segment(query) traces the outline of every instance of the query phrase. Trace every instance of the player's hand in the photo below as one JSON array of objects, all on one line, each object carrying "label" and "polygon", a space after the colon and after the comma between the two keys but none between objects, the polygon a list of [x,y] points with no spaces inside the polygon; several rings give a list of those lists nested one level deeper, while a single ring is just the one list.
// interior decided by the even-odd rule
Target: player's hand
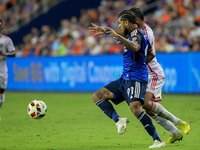
[{"label": "player's hand", "polygon": [[114,38],[115,40],[116,38],[116,42],[120,44],[121,42],[118,40],[119,34],[116,33],[112,28],[106,27],[105,26],[106,32],[106,34],[108,34]]},{"label": "player's hand", "polygon": [[105,28],[97,25],[93,23],[91,23],[92,27],[89,27],[89,32],[96,33],[92,36],[101,35],[105,34],[106,30]]}]

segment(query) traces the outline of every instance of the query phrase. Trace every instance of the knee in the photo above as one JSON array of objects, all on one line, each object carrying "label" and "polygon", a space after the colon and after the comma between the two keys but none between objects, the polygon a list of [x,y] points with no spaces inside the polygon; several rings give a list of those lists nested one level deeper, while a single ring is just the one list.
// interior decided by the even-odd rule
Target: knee
[{"label": "knee", "polygon": [[139,115],[142,111],[142,104],[140,103],[132,103],[131,105],[130,103],[130,108],[133,114],[137,117],[139,116]]},{"label": "knee", "polygon": [[97,91],[93,93],[93,100],[95,103],[102,99],[103,99],[103,94],[99,91]]},{"label": "knee", "polygon": [[97,97],[97,91],[93,93],[93,100],[96,104],[97,100],[98,102]]}]

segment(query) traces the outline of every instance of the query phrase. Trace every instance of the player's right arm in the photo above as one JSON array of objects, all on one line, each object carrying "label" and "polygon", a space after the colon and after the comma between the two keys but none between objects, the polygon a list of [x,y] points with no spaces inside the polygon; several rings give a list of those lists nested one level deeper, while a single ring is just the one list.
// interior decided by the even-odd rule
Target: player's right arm
[{"label": "player's right arm", "polygon": [[2,56],[15,57],[16,53],[15,52],[15,48],[13,43],[11,39],[10,39],[6,41],[5,40],[6,49],[4,51],[0,51],[0,55]]},{"label": "player's right arm", "polygon": [[93,23],[91,23],[92,27],[89,27],[89,32],[95,33],[93,36],[106,34],[106,29],[103,27],[97,25]]},{"label": "player's right arm", "polygon": [[[136,52],[140,50],[140,44],[139,44],[135,41],[131,41],[124,37],[118,34],[112,29],[108,27],[106,27],[106,33],[113,37],[115,40],[116,38],[117,43],[124,45],[126,48],[134,52]],[[140,38],[139,36],[138,38]]]},{"label": "player's right arm", "polygon": [[115,32],[120,35],[124,37],[126,37],[121,29],[114,29]]},{"label": "player's right arm", "polygon": [[[92,36],[107,34],[106,31],[106,27],[102,27],[97,25],[93,23],[91,23],[92,27],[89,27],[89,32],[91,32],[96,33]],[[115,32],[120,35],[124,37],[125,37],[125,36],[122,30],[120,29],[114,29]]]}]

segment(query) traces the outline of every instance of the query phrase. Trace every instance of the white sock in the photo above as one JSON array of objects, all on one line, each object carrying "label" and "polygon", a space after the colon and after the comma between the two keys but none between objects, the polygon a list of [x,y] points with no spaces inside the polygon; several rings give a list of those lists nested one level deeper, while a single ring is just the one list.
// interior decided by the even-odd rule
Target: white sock
[{"label": "white sock", "polygon": [[5,94],[3,93],[4,94],[0,94],[0,109],[3,104],[5,100]]},{"label": "white sock", "polygon": [[154,102],[153,103],[153,109],[155,109],[151,111],[154,111],[152,112],[163,118],[169,120],[175,124],[176,125],[182,121],[180,119],[176,117],[164,108],[161,104]]},{"label": "white sock", "polygon": [[175,137],[176,136],[181,132],[170,122],[170,121],[165,119],[158,116],[154,119],[154,120],[165,129],[170,132],[171,136]]}]

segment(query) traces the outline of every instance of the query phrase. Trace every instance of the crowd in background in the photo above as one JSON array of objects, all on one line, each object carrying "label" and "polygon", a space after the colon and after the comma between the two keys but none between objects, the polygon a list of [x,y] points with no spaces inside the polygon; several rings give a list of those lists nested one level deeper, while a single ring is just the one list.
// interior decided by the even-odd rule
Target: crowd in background
[{"label": "crowd in background", "polygon": [[37,15],[40,10],[41,12],[41,9],[47,9],[50,4],[55,2],[52,0],[0,0],[0,17],[1,19],[4,23],[4,33],[9,33],[13,31],[19,27],[19,25],[24,24],[28,22]]},{"label": "crowd in background", "polygon": [[[103,54],[117,54],[122,53],[123,47],[116,43],[114,39],[107,35],[94,37],[91,33],[88,32],[88,28],[92,22],[102,26],[108,26],[116,29],[118,28],[117,17],[118,13],[124,9],[128,9],[134,6],[142,9],[145,13],[145,22],[153,29],[155,36],[155,44],[156,52],[183,52],[200,51],[200,0],[172,0],[160,1],[148,0],[144,1],[138,0],[102,0],[101,5],[97,8],[87,10],[83,9],[81,10],[79,18],[73,16],[71,19],[64,19],[60,21],[60,26],[57,30],[45,24],[39,29],[33,27],[30,32],[30,33],[24,36],[23,41],[20,45],[16,45],[17,51],[17,56],[53,56],[76,55],[83,55],[88,54],[92,55]],[[153,10],[148,8],[155,5],[157,6]],[[27,0],[27,2],[31,2],[34,0]],[[21,9],[21,11],[26,11],[26,9]],[[9,0],[14,2],[17,0]]]},{"label": "crowd in background", "polygon": [[145,22],[153,29],[155,36],[155,44],[157,52],[183,52],[200,51],[200,0],[168,0],[164,3],[159,3],[159,6],[157,10],[152,14],[148,15],[148,17],[146,17]]}]

